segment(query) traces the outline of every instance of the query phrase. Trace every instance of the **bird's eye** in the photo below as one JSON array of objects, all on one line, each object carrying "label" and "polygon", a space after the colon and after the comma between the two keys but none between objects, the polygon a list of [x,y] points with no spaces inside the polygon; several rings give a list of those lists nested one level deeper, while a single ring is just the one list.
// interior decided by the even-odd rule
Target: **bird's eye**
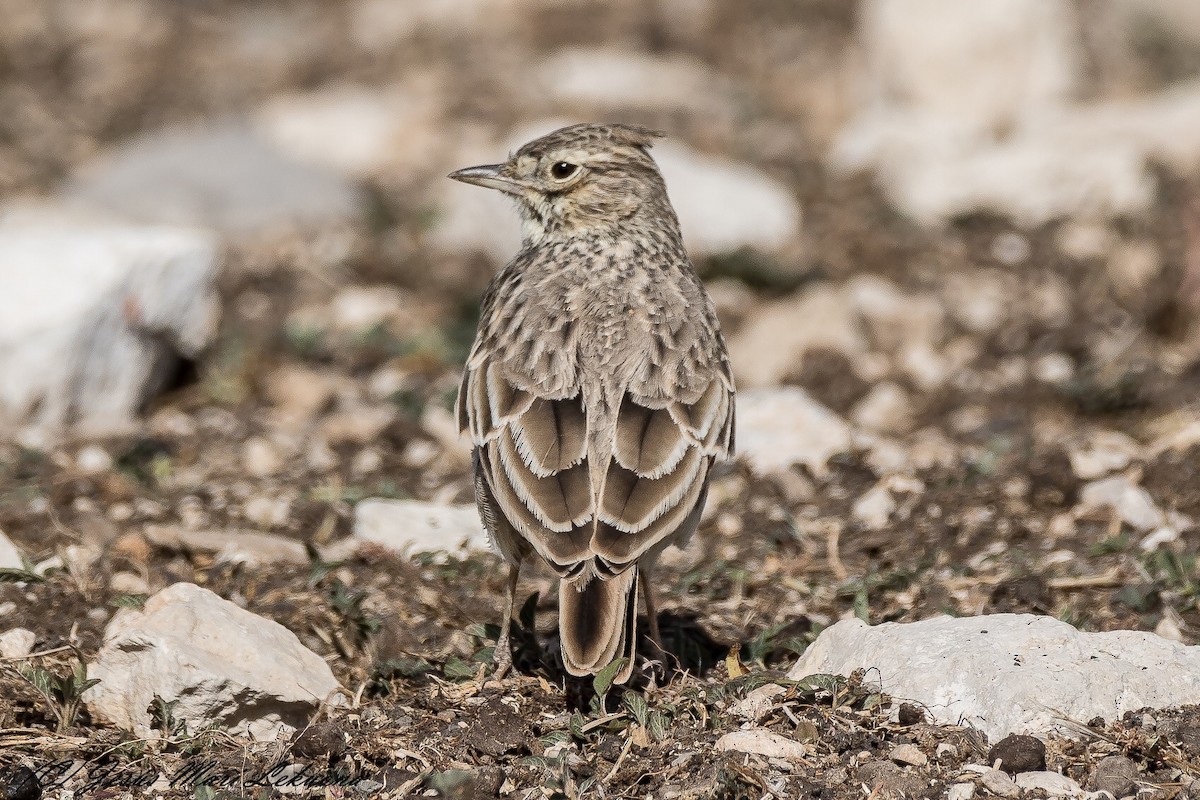
[{"label": "bird's eye", "polygon": [[560,161],[553,164],[550,171],[553,177],[560,180],[566,179],[575,173],[578,169],[577,165],[567,162]]}]

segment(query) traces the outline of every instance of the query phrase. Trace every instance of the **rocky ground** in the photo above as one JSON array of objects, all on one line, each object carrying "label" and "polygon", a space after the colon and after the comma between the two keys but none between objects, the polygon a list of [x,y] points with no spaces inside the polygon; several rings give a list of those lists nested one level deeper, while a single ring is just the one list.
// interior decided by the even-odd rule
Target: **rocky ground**
[{"label": "rocky ground", "polygon": [[[124,797],[115,775],[185,775],[186,764],[212,761],[206,778],[158,786],[160,797],[243,796],[236,782],[284,761],[353,780],[327,796],[763,798],[888,796],[1049,796],[1096,790],[1145,798],[1200,797],[1200,706],[1131,713],[1116,721],[1075,719],[1074,736],[1002,743],[895,703],[862,675],[792,681],[783,675],[822,629],[848,616],[875,623],[1015,611],[1050,615],[1086,631],[1141,630],[1193,646],[1200,637],[1200,176],[1151,158],[1150,208],[1018,225],[997,210],[959,214],[947,224],[918,225],[874,179],[832,170],[824,156],[851,111],[845,90],[859,70],[853,9],[839,1],[574,5],[571,12],[498,1],[463,3],[453,19],[438,3],[282,3],[110,3],[106,17],[45,15],[44,4],[10,0],[0,35],[0,191],[5,198],[194,225],[219,232],[224,255],[216,289],[224,312],[209,347],[168,375],[163,389],[122,432],[58,437],[19,431],[0,447],[0,529],[16,547],[0,577],[0,799],[37,798],[27,769],[80,759],[73,796]],[[532,568],[523,575],[516,675],[490,683],[486,668],[503,605],[504,571],[498,557],[478,549],[414,556],[356,538],[356,509],[368,497],[469,505],[468,456],[449,414],[479,295],[498,258],[487,236],[516,237],[516,220],[488,206],[461,217],[469,196],[440,186],[449,168],[498,158],[533,120],[564,116],[631,119],[661,126],[688,148],[663,157],[707,177],[696,193],[744,190],[745,208],[783,195],[784,211],[709,225],[691,248],[716,301],[738,374],[740,458],[717,472],[697,541],[658,571],[666,658],[650,649],[630,689],[568,680],[556,660],[554,583]],[[153,738],[102,723],[78,699],[112,617],[176,583],[191,582],[285,627],[325,662],[347,693],[344,705],[318,708],[292,740],[255,744],[219,729],[182,725],[164,704],[153,713]],[[235,114],[286,157],[276,196],[230,193],[216,211],[184,198],[162,213],[115,176],[161,142],[160,127],[198,121],[272,180]],[[1095,100],[1157,93],[1200,71],[1200,43],[1148,27],[1115,51],[1103,26],[1091,30],[1084,93]],[[670,71],[678,91],[658,97],[638,77],[617,88],[590,86],[599,41],[663,61],[629,70]],[[194,161],[212,152],[186,136],[170,146]],[[342,126],[366,107],[389,112],[370,124]],[[706,7],[674,25],[665,8]]]}]

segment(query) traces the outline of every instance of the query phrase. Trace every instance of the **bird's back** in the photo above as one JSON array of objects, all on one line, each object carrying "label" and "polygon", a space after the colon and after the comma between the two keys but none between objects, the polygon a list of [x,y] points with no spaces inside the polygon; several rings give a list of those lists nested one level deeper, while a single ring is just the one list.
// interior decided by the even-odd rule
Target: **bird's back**
[{"label": "bird's back", "polygon": [[[683,253],[636,241],[581,241],[554,248],[527,248],[492,283],[485,300],[478,338],[459,395],[459,423],[471,433],[492,483],[510,484],[498,488],[498,505],[516,529],[561,575],[589,569],[614,570],[673,538],[700,494],[712,456],[729,454],[733,433],[732,378],[712,307]],[[517,397],[512,409],[495,408],[488,391]]]}]

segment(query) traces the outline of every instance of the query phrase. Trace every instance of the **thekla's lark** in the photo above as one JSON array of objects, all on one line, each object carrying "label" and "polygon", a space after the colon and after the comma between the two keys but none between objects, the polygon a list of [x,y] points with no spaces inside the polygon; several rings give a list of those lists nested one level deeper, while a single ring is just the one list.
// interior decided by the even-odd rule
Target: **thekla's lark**
[{"label": "thekla's lark", "polygon": [[682,545],[698,526],[713,459],[731,455],[734,439],[734,382],[714,308],[687,256],[661,173],[647,150],[659,134],[637,126],[586,124],[569,126],[524,145],[504,163],[461,169],[449,177],[505,192],[517,201],[524,240],[518,255],[493,279],[484,296],[480,324],[457,397],[457,419],[474,443],[475,495],[484,524],[510,566],[507,612],[494,656],[501,676],[512,666],[509,635],[520,563],[535,553],[559,576],[559,624],[563,662],[572,675],[594,674],[619,657],[627,660],[615,679],[625,683],[634,667],[638,586],[644,593],[651,636],[658,638],[650,572],[657,555],[666,545]]}]

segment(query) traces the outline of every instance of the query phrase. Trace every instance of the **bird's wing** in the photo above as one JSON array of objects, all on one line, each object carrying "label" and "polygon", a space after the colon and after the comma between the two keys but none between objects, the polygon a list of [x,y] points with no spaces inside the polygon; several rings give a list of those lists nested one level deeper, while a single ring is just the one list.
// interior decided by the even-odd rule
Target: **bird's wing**
[{"label": "bird's wing", "polygon": [[591,550],[611,568],[618,570],[665,541],[681,540],[692,533],[700,514],[692,514],[704,501],[709,469],[715,458],[732,454],[734,434],[734,384],[716,324],[685,325],[663,334],[669,341],[657,341],[646,348],[647,361],[637,380],[633,381],[621,401],[615,424],[613,454],[599,504],[598,522]]},{"label": "bird's wing", "polygon": [[468,362],[456,401],[459,428],[469,434],[478,454],[478,469],[499,509],[513,526],[552,567],[563,574],[590,557],[589,543],[595,506],[589,484],[587,456],[587,426],[580,393],[567,397],[557,397],[543,386],[515,378],[502,361],[482,355]]}]

